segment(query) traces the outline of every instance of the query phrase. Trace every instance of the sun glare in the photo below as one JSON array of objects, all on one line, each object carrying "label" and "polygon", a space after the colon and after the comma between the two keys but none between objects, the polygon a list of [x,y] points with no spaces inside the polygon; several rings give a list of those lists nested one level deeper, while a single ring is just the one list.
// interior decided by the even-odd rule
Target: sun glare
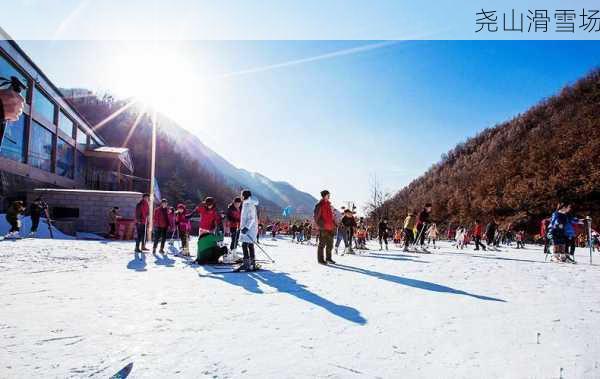
[{"label": "sun glare", "polygon": [[107,68],[107,77],[110,83],[106,86],[119,98],[132,98],[136,101],[148,107],[172,117],[185,119],[193,107],[191,103],[197,94],[192,83],[196,82],[198,73],[182,54],[171,50],[158,50],[148,49],[140,51],[128,49],[115,55],[110,60],[111,64]]}]

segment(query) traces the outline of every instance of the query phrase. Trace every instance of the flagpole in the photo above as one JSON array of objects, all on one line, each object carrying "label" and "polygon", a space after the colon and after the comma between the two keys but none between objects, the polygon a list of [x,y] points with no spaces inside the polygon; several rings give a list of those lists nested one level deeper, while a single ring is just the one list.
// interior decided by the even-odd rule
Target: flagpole
[{"label": "flagpole", "polygon": [[149,231],[148,232],[150,236],[152,236],[153,226],[153,219],[155,191],[155,171],[156,149],[156,139],[157,119],[156,110],[153,110],[152,117],[152,125],[151,148],[150,187],[150,192],[149,207],[150,211],[148,227]]}]

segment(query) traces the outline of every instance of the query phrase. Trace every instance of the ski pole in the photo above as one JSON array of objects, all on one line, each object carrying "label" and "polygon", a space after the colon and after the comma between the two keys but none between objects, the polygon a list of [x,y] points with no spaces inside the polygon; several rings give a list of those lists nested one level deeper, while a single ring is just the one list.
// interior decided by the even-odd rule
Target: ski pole
[{"label": "ski pole", "polygon": [[260,244],[255,241],[256,240],[249,236],[248,237],[252,242],[254,244],[259,248],[262,252],[271,262],[271,263],[275,263],[275,262],[268,253],[264,250]]}]

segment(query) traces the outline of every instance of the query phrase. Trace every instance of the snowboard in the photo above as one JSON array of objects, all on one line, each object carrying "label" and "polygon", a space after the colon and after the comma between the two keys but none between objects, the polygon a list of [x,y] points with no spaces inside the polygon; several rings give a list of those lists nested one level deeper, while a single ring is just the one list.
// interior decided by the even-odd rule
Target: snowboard
[{"label": "snowboard", "polygon": [[131,362],[128,364],[112,376],[111,375],[110,379],[124,379],[128,377],[132,370],[133,366],[133,362]]}]

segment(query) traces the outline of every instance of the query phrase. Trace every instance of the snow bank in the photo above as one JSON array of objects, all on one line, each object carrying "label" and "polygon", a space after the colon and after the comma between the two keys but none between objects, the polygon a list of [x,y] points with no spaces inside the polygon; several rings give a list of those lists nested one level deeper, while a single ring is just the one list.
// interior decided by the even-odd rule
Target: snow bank
[{"label": "snow bank", "polygon": [[[41,218],[39,226],[36,234],[36,238],[51,238],[49,230],[48,225],[45,218]],[[25,238],[29,233],[31,229],[31,218],[28,216],[20,218],[21,228],[20,235]],[[0,213],[0,236],[4,236],[9,232],[10,228],[10,224],[7,222],[5,214]],[[64,234],[53,226],[52,229],[54,238],[57,239],[71,240],[75,239],[75,237]]]}]

